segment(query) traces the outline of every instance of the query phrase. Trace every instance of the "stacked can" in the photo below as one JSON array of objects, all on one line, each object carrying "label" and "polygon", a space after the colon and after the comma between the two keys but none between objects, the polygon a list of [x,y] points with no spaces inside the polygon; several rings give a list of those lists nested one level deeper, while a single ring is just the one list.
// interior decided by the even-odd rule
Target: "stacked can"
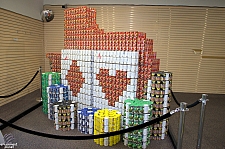
[{"label": "stacked can", "polygon": [[61,71],[61,80],[62,84],[70,86],[69,87],[69,98],[79,103],[78,107],[80,111],[82,108],[92,107],[92,94],[93,76],[92,70],[93,66],[92,59],[92,51],[78,50],[62,50]]},{"label": "stacked can", "polygon": [[48,98],[47,87],[53,84],[60,84],[60,73],[54,72],[44,72],[46,73],[42,73],[42,97],[43,105],[42,107],[43,113],[47,114],[48,112]]},{"label": "stacked can", "polygon": [[[130,99],[126,99],[124,105],[124,111],[125,109],[123,121],[124,125],[124,129],[127,128],[142,124],[143,123],[150,121],[152,117],[152,104],[154,103],[148,100]],[[143,129],[137,130],[134,131],[129,133],[125,133],[124,136],[123,141],[124,139],[124,145],[130,147],[128,148],[141,149],[145,149],[150,143],[150,138],[151,132],[150,134],[151,126],[148,126]]]},{"label": "stacked can", "polygon": [[61,53],[47,53],[46,56],[47,59],[48,57],[50,65],[52,73],[53,72],[61,72]]},{"label": "stacked can", "polygon": [[[104,108],[108,108],[115,107],[117,111],[118,110],[122,109],[123,105],[123,101],[127,99],[128,98],[135,98],[136,96],[136,90],[138,75],[138,52],[122,51],[96,51],[98,50],[94,51],[94,63],[93,74],[94,78],[93,85],[94,83],[93,90],[93,100],[94,106],[104,109]],[[97,58],[99,54],[101,58]]]},{"label": "stacked can", "polygon": [[52,85],[48,87],[47,86],[48,100],[48,117],[50,120],[54,120],[54,104],[58,102],[68,101],[68,86],[61,85],[57,85],[56,83],[56,85]]},{"label": "stacked can", "polygon": [[55,126],[56,130],[69,131],[70,129],[74,129],[75,126],[77,121],[77,103],[69,101],[62,101],[64,102],[59,102],[54,105],[54,116]]},{"label": "stacked can", "polygon": [[[153,52],[153,40],[146,37],[146,33],[142,32],[135,31],[121,32],[106,32],[98,26],[96,19],[97,14],[96,9],[85,6],[74,8],[69,8],[64,10],[64,49],[73,49],[84,51],[91,50],[95,50],[108,51],[105,53],[109,53],[109,51],[131,51],[129,52],[135,51],[139,53],[138,60],[138,77],[136,93],[136,98],[142,98],[143,94],[142,90],[147,83],[147,79],[151,77],[151,72],[159,71],[160,59],[156,59],[156,52]],[[108,97],[109,106],[115,106],[115,102],[110,100]],[[105,64],[105,60],[99,63]],[[106,82],[102,82],[103,85]],[[102,105],[105,105],[105,102],[103,103]],[[101,74],[98,76],[102,77]],[[128,61],[126,59],[125,63]],[[122,79],[127,79],[126,77]],[[118,95],[116,100],[118,100]],[[101,57],[101,54],[98,55]],[[122,82],[126,82],[125,80]],[[101,105],[101,101],[99,105]]]},{"label": "stacked can", "polygon": [[[151,76],[151,72],[159,71],[160,60],[156,58],[156,52],[153,52],[153,40],[146,37],[146,33],[137,31],[119,32],[106,32],[102,29],[100,29],[96,21],[96,9],[85,6],[74,8],[69,8],[64,10],[64,49],[61,54],[61,72],[62,84],[70,86],[70,97],[79,103],[79,108],[81,109],[85,107],[110,108],[120,110],[124,100],[128,98],[143,98],[143,88],[147,85],[147,81]],[[60,57],[48,52],[47,57],[52,61],[52,66],[57,66],[60,60],[51,60]]]},{"label": "stacked can", "polygon": [[[153,118],[156,118],[161,116],[169,112],[170,110],[170,104],[169,106],[170,100],[170,95],[171,91],[170,90],[172,86],[172,73],[165,71],[162,71],[158,72],[152,73],[151,78],[152,79],[148,81],[147,95],[147,99],[149,99],[154,102],[153,105]],[[167,134],[168,130],[168,119],[164,119],[164,120],[157,123],[153,125],[152,132],[152,139],[157,140],[159,140],[164,139]]]},{"label": "stacked can", "polygon": [[94,117],[94,113],[99,109],[96,108],[83,108],[82,110],[78,110],[77,115],[78,121],[77,125],[78,131],[80,131],[82,133],[89,134],[93,134]]},{"label": "stacked can", "polygon": [[[102,134],[110,132],[112,132],[120,130],[121,113],[116,110],[112,110],[104,109],[102,110],[98,110],[94,115],[94,135]],[[117,135],[113,136],[103,138],[95,139],[94,138],[94,142],[102,146],[112,146],[116,144],[120,141],[120,135]]]}]

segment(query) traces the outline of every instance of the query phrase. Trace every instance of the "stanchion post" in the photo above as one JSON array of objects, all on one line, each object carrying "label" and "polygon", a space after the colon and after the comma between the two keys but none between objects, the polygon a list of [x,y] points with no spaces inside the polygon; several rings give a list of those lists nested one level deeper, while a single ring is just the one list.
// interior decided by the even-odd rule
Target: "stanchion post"
[{"label": "stanchion post", "polygon": [[199,126],[198,133],[197,145],[196,149],[200,149],[201,147],[202,136],[203,130],[204,120],[205,110],[206,102],[208,101],[207,96],[209,95],[205,94],[202,94],[202,98],[199,100],[202,102],[200,114]]},{"label": "stanchion post", "polygon": [[189,110],[185,107],[187,107],[187,103],[183,102],[181,102],[180,105],[180,119],[179,123],[178,138],[177,145],[177,149],[181,149],[182,147],[183,136],[184,130],[185,116],[185,112]]},{"label": "stanchion post", "polygon": [[39,69],[40,77],[40,86],[41,84],[40,89],[41,99],[40,99],[42,102],[42,69],[41,65]]}]

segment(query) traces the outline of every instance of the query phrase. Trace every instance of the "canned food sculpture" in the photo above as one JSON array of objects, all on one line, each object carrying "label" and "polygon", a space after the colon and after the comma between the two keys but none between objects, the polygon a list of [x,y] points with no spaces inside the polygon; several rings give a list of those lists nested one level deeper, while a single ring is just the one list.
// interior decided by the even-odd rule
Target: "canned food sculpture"
[{"label": "canned food sculpture", "polygon": [[68,101],[68,86],[60,85],[52,85],[48,87],[47,86],[48,100],[48,117],[50,120],[54,120],[54,103],[59,102]]},{"label": "canned food sculpture", "polygon": [[[112,110],[104,109],[102,110],[98,110],[94,115],[94,135],[103,134],[108,132],[112,132],[120,130],[121,113],[116,110]],[[94,142],[102,146],[112,146],[116,144],[120,141],[120,135],[117,135],[113,136],[103,138],[95,139],[94,138]]]},{"label": "canned food sculpture", "polygon": [[[124,109],[125,109],[123,120],[124,126],[124,128],[127,128],[135,126],[149,121],[152,119],[152,104],[154,103],[148,100],[130,99],[126,99],[128,100],[125,100],[125,105]],[[145,149],[150,143],[150,138],[151,132],[150,134],[151,126],[148,127],[143,128],[145,129],[136,130],[132,132],[128,133],[125,133],[124,136],[123,141],[124,139],[124,145],[130,147],[128,148],[141,149]]]},{"label": "canned food sculpture", "polygon": [[68,131],[74,128],[77,122],[77,103],[69,101],[62,101],[64,102],[56,103],[54,106],[54,116],[55,126],[56,130]]},{"label": "canned food sculpture", "polygon": [[[153,118],[156,118],[161,116],[169,112],[170,110],[170,104],[169,106],[171,93],[172,81],[172,73],[164,71],[162,71],[158,72],[152,73],[151,78],[152,79],[148,81],[147,94],[147,99],[149,99],[153,102]],[[167,134],[168,130],[168,119],[164,119],[164,120],[159,122],[159,123],[154,124],[152,130],[152,134],[151,138],[155,140],[159,140],[164,139]]]},{"label": "canned food sculpture", "polygon": [[80,131],[82,133],[89,134],[93,134],[94,118],[94,113],[99,109],[95,108],[83,108],[82,110],[78,110],[77,114],[78,120],[77,127],[79,132]]},{"label": "canned food sculpture", "polygon": [[97,13],[95,9],[85,6],[81,6],[82,7],[64,9],[64,48],[61,52],[61,60],[58,59],[57,54],[48,53],[46,56],[51,60],[53,66],[57,65],[61,61],[61,73],[62,84],[71,86],[70,88],[72,99],[78,102],[81,108],[88,107],[106,108],[120,110],[123,105],[124,100],[131,98],[142,98],[144,85],[147,85],[147,81],[151,76],[151,72],[159,71],[160,59],[156,58],[157,53],[153,51],[153,39],[148,39],[146,33],[137,31],[107,32],[100,28],[96,21],[96,17]]},{"label": "canned food sculpture", "polygon": [[[170,78],[170,75],[160,76],[162,75],[154,72],[159,72],[160,60],[156,57],[157,53],[153,51],[153,39],[148,39],[146,33],[137,31],[119,32],[107,32],[100,28],[96,21],[96,9],[85,6],[80,7],[64,9],[64,48],[61,52],[61,56],[55,53],[48,53],[46,56],[52,61],[52,68],[56,68],[59,72],[59,67],[61,64],[61,74],[62,84],[70,86],[70,99],[79,103],[79,109],[83,109],[85,107],[108,108],[118,110],[123,114],[124,109],[124,101],[129,98],[147,99],[154,102],[154,106],[153,117],[155,118],[160,116],[169,111],[170,92],[169,87],[165,87],[171,85],[171,81],[166,79]],[[167,132],[168,119],[153,126],[153,134],[152,138],[156,140],[163,139]]]},{"label": "canned food sculpture", "polygon": [[54,72],[44,72],[46,73],[42,73],[42,97],[43,105],[42,107],[43,113],[48,114],[48,98],[47,87],[53,84],[60,84],[60,82],[61,78],[60,73]]}]

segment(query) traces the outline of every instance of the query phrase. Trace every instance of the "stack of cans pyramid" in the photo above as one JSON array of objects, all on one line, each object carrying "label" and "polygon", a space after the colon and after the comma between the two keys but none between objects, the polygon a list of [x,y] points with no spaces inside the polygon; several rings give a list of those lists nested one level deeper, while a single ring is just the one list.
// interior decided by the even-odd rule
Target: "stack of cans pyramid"
[{"label": "stack of cans pyramid", "polygon": [[43,113],[48,114],[48,98],[47,87],[52,85],[53,84],[60,84],[60,77],[61,79],[60,73],[54,72],[44,72],[46,73],[42,73],[42,97],[43,105],[42,107]]},{"label": "stack of cans pyramid", "polygon": [[75,128],[77,117],[77,103],[69,101],[66,102],[64,102],[56,103],[54,106],[54,110],[55,126],[56,130],[68,131]]},{"label": "stack of cans pyramid", "polygon": [[93,134],[94,118],[94,113],[99,109],[95,108],[83,108],[82,110],[78,110],[77,113],[78,122],[77,125],[78,131],[82,132],[80,133],[89,134]]},{"label": "stack of cans pyramid", "polygon": [[[162,71],[158,72],[152,73],[151,78],[152,79],[148,81],[147,94],[147,99],[150,99],[153,103],[153,119],[161,116],[168,113],[170,110],[170,104],[169,106],[170,100],[170,96],[172,84],[172,73],[164,71]],[[159,140],[164,139],[167,134],[168,130],[168,119],[164,119],[164,120],[157,123],[153,125],[152,132],[152,139],[157,140]]]},{"label": "stack of cans pyramid", "polygon": [[[104,109],[102,110],[98,110],[94,115],[94,135],[103,134],[108,132],[112,132],[120,130],[121,118],[121,113],[116,110],[112,110]],[[95,139],[94,138],[94,142],[102,146],[112,146],[116,144],[120,141],[120,135],[117,135],[113,136],[103,138]]]},{"label": "stack of cans pyramid", "polygon": [[[148,100],[131,99],[127,99],[125,102],[125,109],[123,121],[124,124],[124,128],[127,128],[142,124],[143,123],[150,121],[152,117],[152,104],[154,103]],[[142,129],[136,130],[132,132],[128,133],[125,133],[123,140],[124,140],[124,145],[130,147],[128,148],[140,149],[144,149],[150,144],[151,126],[149,126]]]},{"label": "stack of cans pyramid", "polygon": [[68,86],[60,85],[52,85],[48,87],[47,86],[48,100],[48,117],[50,120],[54,120],[54,104],[58,102],[68,101]]}]

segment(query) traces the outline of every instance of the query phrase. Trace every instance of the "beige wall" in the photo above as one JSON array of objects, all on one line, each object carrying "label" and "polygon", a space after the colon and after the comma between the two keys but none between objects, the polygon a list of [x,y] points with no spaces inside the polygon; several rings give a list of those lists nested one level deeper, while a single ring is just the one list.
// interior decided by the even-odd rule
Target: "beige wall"
[{"label": "beige wall", "polygon": [[[224,24],[225,20],[225,8],[194,7],[176,6],[144,6],[104,5],[95,5],[91,6],[97,10],[97,24],[106,31],[139,31],[148,33],[146,37],[154,40],[154,49],[157,53],[157,58],[161,58],[160,70],[167,70],[173,72],[173,92],[180,92],[203,93],[212,93],[225,94],[225,41],[225,28]],[[55,14],[55,19],[51,22],[44,24],[45,53],[52,52],[60,52],[63,47],[63,29],[64,12],[61,6],[46,6],[43,8],[53,10]],[[47,59],[45,59],[46,70],[49,70],[49,64]],[[77,6],[68,6],[72,8]]]},{"label": "beige wall", "polygon": [[[0,89],[0,96],[11,94],[19,90],[27,84],[34,75],[41,65],[44,69],[43,30],[43,22],[3,9],[0,9],[0,53],[1,51],[0,58],[0,80],[1,84]],[[25,90],[18,94],[9,98],[0,99],[0,106],[14,100],[40,88],[40,79],[39,74],[36,78]]]},{"label": "beige wall", "polygon": [[0,8],[1,8],[12,11],[13,12],[17,12],[15,13],[21,14],[25,16],[26,16],[39,20],[41,20],[41,16],[40,14],[43,9],[43,0],[12,0],[0,0]]}]

